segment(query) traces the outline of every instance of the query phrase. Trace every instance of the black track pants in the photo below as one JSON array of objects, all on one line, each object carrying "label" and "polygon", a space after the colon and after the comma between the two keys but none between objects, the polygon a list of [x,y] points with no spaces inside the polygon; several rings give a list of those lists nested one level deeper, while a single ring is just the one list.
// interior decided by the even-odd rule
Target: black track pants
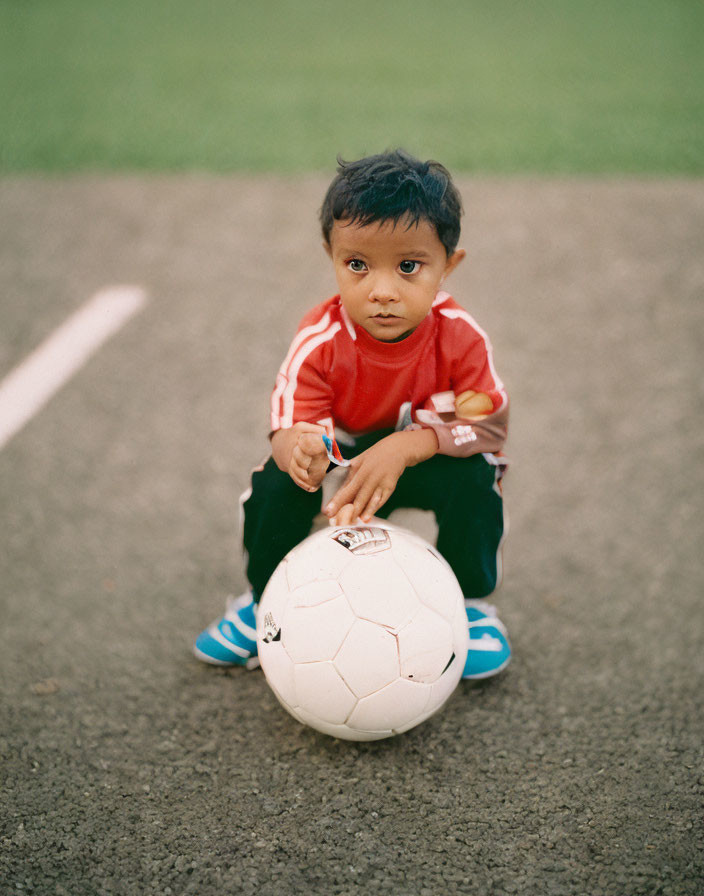
[{"label": "black track pants", "polygon": [[[451,565],[466,598],[479,598],[490,594],[497,586],[501,573],[499,551],[504,530],[503,505],[497,481],[499,469],[480,455],[459,459],[438,454],[428,460],[405,470],[388,502],[376,514],[384,519],[397,508],[415,508],[434,511],[438,526],[437,548]],[[286,554],[309,534],[314,517],[321,511],[322,490],[312,493],[303,490],[269,458],[265,465],[252,474],[251,493],[244,502],[244,547],[248,558],[247,575],[256,596],[261,596],[271,574]],[[379,438],[366,437],[355,453],[363,450]]]}]

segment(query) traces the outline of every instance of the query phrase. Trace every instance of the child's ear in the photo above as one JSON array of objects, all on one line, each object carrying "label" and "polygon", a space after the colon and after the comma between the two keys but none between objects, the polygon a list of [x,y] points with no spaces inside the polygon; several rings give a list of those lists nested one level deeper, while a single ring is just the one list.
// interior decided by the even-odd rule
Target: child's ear
[{"label": "child's ear", "polygon": [[457,249],[452,255],[448,257],[444,272],[443,271],[442,281],[444,281],[458,266],[462,262],[466,256],[466,251],[463,249]]}]

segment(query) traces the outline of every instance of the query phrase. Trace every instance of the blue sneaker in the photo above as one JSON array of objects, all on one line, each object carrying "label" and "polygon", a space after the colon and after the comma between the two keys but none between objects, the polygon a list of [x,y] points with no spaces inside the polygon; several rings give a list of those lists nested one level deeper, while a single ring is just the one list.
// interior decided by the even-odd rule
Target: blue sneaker
[{"label": "blue sneaker", "polygon": [[481,600],[465,600],[465,606],[469,628],[470,644],[462,678],[467,679],[482,679],[498,674],[510,663],[511,650],[506,629],[497,616],[495,607]]},{"label": "blue sneaker", "polygon": [[225,615],[212,623],[198,636],[193,649],[195,655],[198,659],[211,664],[223,666],[246,666],[251,669],[259,665],[257,654],[255,605],[251,591],[247,591],[238,598],[229,598]]}]

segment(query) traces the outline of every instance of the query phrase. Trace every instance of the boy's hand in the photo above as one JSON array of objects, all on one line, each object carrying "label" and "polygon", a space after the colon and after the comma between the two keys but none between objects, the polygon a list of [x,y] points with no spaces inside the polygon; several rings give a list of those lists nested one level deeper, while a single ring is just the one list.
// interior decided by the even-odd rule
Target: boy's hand
[{"label": "boy's hand", "polygon": [[271,438],[272,455],[279,469],[288,473],[296,484],[307,491],[316,491],[324,479],[329,463],[325,446],[321,437],[326,431],[322,425],[300,422],[289,428],[276,431]]},{"label": "boy's hand", "polygon": [[324,509],[324,513],[338,525],[351,525],[359,518],[366,524],[386,502],[393,492],[400,477],[407,466],[412,466],[434,455],[438,447],[437,438],[432,430],[425,429],[395,433],[382,439],[370,448],[351,460],[349,472],[345,482]]}]

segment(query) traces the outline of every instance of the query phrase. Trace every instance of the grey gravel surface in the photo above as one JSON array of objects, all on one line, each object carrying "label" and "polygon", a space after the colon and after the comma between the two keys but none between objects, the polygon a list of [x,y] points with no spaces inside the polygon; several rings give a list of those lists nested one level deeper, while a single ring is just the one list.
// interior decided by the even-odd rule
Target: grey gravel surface
[{"label": "grey gravel surface", "polygon": [[[402,737],[370,744],[338,742],[298,725],[277,705],[260,672],[209,669],[190,656],[191,641],[245,580],[236,542],[237,497],[265,447],[267,399],[279,360],[304,309],[334,291],[314,220],[326,179],[192,177],[37,179],[0,180],[0,373],[5,373],[94,291],[107,283],[142,283],[152,296],[148,308],[99,354],[0,455],[1,555],[0,892],[48,894],[409,894],[699,895],[703,892],[703,783],[702,367],[704,322],[704,183],[700,181],[464,180],[466,264],[453,277],[451,289],[490,333],[514,405],[506,496],[512,526],[505,553],[505,583],[495,598],[513,639],[515,661],[499,680],[461,685],[442,713]],[[400,520],[430,532],[427,517]]]}]

